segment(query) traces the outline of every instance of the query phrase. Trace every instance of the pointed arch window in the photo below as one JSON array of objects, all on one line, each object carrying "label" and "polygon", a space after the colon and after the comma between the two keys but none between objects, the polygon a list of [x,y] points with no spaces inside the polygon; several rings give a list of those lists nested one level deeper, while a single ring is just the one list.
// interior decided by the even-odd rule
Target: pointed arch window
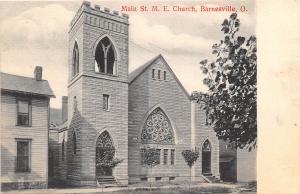
[{"label": "pointed arch window", "polygon": [[61,153],[62,159],[63,162],[64,160],[65,153],[64,155],[65,149],[65,142],[64,137],[62,141],[61,151],[62,155]]},{"label": "pointed arch window", "polygon": [[115,49],[113,44],[108,37],[104,37],[98,44],[96,48],[95,55],[95,71],[98,72],[108,74],[112,74],[112,75],[116,74],[116,59],[117,61]]},{"label": "pointed arch window", "polygon": [[104,131],[98,138],[96,144],[96,175],[97,177],[102,176],[112,176],[112,166],[106,164],[113,164],[113,160],[115,155],[115,148],[113,144],[113,142],[108,132],[106,131]]},{"label": "pointed arch window", "polygon": [[76,135],[75,131],[73,134],[73,150],[74,156],[76,154],[77,148]]},{"label": "pointed arch window", "polygon": [[204,152],[211,152],[211,146],[209,141],[207,140],[203,143],[202,150]]},{"label": "pointed arch window", "polygon": [[173,129],[171,125],[170,121],[164,112],[163,112],[161,108],[156,108],[147,118],[146,122],[145,122],[142,130],[141,139],[142,143],[148,143],[167,144],[174,144],[175,142]]},{"label": "pointed arch window", "polygon": [[207,140],[203,143],[202,148],[202,174],[211,173],[211,145],[209,141],[210,140]]},{"label": "pointed arch window", "polygon": [[78,74],[79,72],[79,51],[77,42],[75,42],[73,50],[72,65],[72,76],[74,76]]}]

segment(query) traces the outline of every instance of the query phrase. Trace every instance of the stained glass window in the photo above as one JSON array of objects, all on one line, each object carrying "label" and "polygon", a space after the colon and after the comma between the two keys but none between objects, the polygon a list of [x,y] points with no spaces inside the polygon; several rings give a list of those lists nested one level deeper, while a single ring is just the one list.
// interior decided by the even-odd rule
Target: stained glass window
[{"label": "stained glass window", "polygon": [[156,149],[156,158],[157,164],[160,164],[160,161],[161,149]]},{"label": "stained glass window", "polygon": [[61,151],[62,153],[62,161],[64,161],[64,154],[65,148],[64,143],[65,145],[65,140],[63,138],[62,143]]},{"label": "stained glass window", "polygon": [[208,140],[206,140],[203,145],[202,147],[202,151],[205,152],[211,152],[211,146]]},{"label": "stained glass window", "polygon": [[77,149],[76,142],[77,144],[76,139],[76,134],[74,131],[73,136],[73,153],[76,154]]},{"label": "stained glass window", "polygon": [[164,154],[163,161],[164,165],[167,165],[168,157],[168,149],[164,149]]},{"label": "stained glass window", "polygon": [[115,150],[112,139],[107,131],[104,131],[98,138],[96,144],[96,175],[99,176],[111,176],[112,174],[112,167],[108,164],[112,164],[115,154]]},{"label": "stained glass window", "polygon": [[[114,156],[114,148],[112,140],[108,132],[106,131],[105,131],[98,137],[97,142],[97,150],[96,155],[97,153],[97,158],[100,160],[112,160]],[[107,153],[109,152],[110,154]],[[110,158],[107,158],[108,157]]]},{"label": "stained glass window", "polygon": [[144,165],[145,163],[145,150],[143,147],[140,151],[141,155],[141,164]]},{"label": "stained glass window", "polygon": [[173,129],[168,118],[165,114],[160,108],[156,108],[148,117],[144,125],[142,130],[141,139],[142,143],[149,143],[168,144],[174,144],[174,136]]},{"label": "stained glass window", "polygon": [[171,149],[171,163],[170,161],[171,165],[174,165],[175,161],[175,149]]}]

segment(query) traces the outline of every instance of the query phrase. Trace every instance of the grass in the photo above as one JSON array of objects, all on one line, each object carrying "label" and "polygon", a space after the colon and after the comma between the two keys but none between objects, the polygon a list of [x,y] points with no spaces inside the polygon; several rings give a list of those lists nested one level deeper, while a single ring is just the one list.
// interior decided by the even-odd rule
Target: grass
[{"label": "grass", "polygon": [[[204,187],[196,188],[191,188],[190,193],[188,187],[184,188],[179,187],[177,188],[153,188],[150,192],[150,189],[148,188],[138,188],[135,190],[127,190],[108,192],[103,192],[103,194],[215,194],[220,194],[231,193],[235,191],[234,189],[230,188],[214,186],[208,186]],[[97,193],[92,193],[95,194]]]}]

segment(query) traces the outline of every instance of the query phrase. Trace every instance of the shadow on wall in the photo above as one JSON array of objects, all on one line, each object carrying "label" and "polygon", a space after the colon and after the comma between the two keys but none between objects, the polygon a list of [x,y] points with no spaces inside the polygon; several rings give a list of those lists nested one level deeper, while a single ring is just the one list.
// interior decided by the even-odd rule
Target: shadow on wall
[{"label": "shadow on wall", "polygon": [[[6,149],[5,147],[1,146],[1,191],[11,190],[26,189],[36,189],[41,188],[39,189],[47,188],[47,186],[46,177],[41,177],[37,172],[33,171],[32,165],[29,172],[17,172],[15,171],[16,161],[16,156]],[[31,166],[33,163],[31,158],[31,160]]]}]

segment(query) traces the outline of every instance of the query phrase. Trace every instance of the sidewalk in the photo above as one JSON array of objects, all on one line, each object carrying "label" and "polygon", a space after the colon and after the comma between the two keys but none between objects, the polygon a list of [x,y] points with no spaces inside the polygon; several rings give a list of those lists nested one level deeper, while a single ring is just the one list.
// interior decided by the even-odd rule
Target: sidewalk
[{"label": "sidewalk", "polygon": [[[26,194],[53,194],[51,193],[58,194],[93,194],[114,192],[119,193],[121,193],[116,191],[122,191],[125,193],[147,193],[148,190],[149,192],[150,187],[148,186],[138,186],[130,185],[127,187],[122,187],[98,188],[78,188],[56,189],[46,189],[24,190],[20,190],[3,192],[3,193],[8,194],[15,194],[19,193]],[[245,190],[242,185],[236,184],[213,183],[200,183],[202,184],[195,185],[191,185],[192,190],[194,188],[203,189],[203,193],[208,193],[210,189],[214,190],[218,189],[222,189],[231,190],[231,192],[227,192],[225,193],[230,193],[255,194],[256,192]],[[184,189],[188,188],[188,185],[167,185],[163,186],[158,186],[160,187],[154,186],[150,188],[157,191],[154,193],[158,193],[158,190],[162,190],[162,193],[166,193],[167,190],[170,189],[170,191],[175,189],[176,188],[180,189],[178,188]],[[220,193],[218,192],[213,192],[212,190],[212,193]]]}]

